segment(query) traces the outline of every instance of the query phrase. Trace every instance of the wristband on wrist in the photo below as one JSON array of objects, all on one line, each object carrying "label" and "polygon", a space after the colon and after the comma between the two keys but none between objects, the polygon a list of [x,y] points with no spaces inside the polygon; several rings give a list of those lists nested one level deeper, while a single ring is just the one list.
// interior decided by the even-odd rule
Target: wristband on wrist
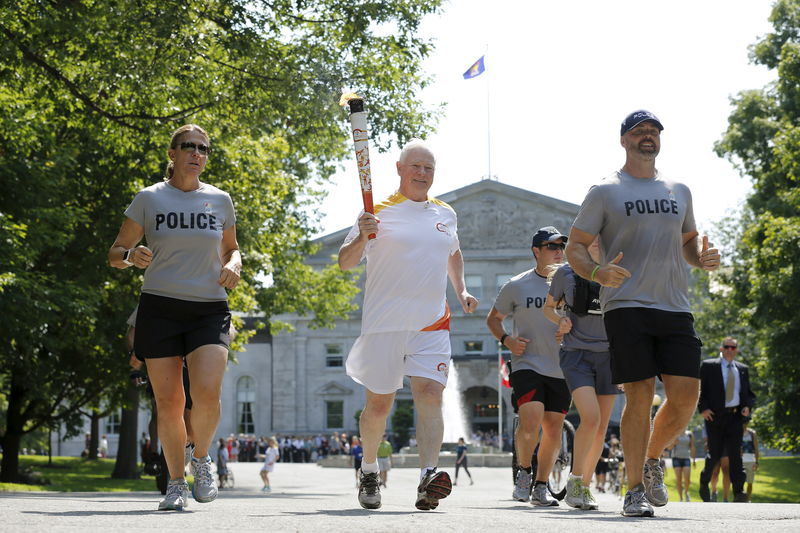
[{"label": "wristband on wrist", "polygon": [[502,346],[506,346],[504,344],[505,339],[509,336],[507,333],[504,333],[501,337],[499,341]]},{"label": "wristband on wrist", "polygon": [[130,249],[126,249],[123,253],[122,258],[123,263],[127,265],[128,266],[133,266],[134,264],[132,260],[132,257],[134,249]]},{"label": "wristband on wrist", "polygon": [[590,278],[590,281],[595,281],[595,276],[597,272],[601,267],[601,265],[597,264],[592,271]]}]

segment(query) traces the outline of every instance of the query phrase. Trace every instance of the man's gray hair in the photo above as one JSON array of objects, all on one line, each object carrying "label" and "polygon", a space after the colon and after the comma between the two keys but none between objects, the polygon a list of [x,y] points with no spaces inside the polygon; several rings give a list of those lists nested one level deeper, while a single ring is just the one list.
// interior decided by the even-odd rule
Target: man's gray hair
[{"label": "man's gray hair", "polygon": [[410,151],[414,149],[422,149],[426,151],[430,154],[433,159],[435,164],[436,159],[430,147],[423,139],[417,138],[411,138],[403,147],[400,154],[399,160],[402,164],[406,159]]}]

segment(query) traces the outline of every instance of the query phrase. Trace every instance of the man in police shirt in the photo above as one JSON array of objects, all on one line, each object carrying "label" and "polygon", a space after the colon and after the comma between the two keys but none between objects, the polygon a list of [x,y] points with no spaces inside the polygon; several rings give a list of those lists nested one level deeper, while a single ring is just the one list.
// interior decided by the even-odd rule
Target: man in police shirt
[{"label": "man in police shirt", "polygon": [[[664,176],[655,168],[655,160],[660,150],[662,123],[649,111],[639,110],[628,115],[621,125],[620,142],[626,153],[625,165],[589,190],[570,232],[566,253],[573,270],[581,276],[601,284],[601,304],[611,352],[613,382],[624,384],[626,406],[620,423],[630,489],[625,497],[623,512],[624,516],[654,516],[652,505],[663,506],[668,500],[659,458],[666,446],[684,430],[694,411],[699,393],[701,342],[694,330],[688,295],[688,274],[686,264],[707,270],[719,268],[720,256],[717,250],[709,247],[707,236],[699,241],[694,219],[691,192],[687,186]],[[656,415],[651,435],[651,408],[657,375],[663,380],[667,398]],[[588,248],[598,233],[604,260],[599,265],[590,258]]]},{"label": "man in police shirt", "polygon": [[[494,336],[512,353],[510,382],[519,416],[519,425],[514,439],[520,469],[517,473],[512,498],[542,507],[558,506],[558,502],[548,492],[546,483],[560,447],[563,421],[570,404],[571,396],[559,363],[559,347],[556,341],[556,325],[549,321],[542,310],[549,291],[548,276],[551,266],[563,262],[566,237],[551,225],[539,229],[532,238],[531,249],[536,262],[535,267],[513,277],[502,287],[486,320],[487,326]],[[532,472],[532,455],[537,443],[540,426],[543,432],[539,449],[537,472]],[[511,335],[505,332],[502,320],[508,316],[513,318],[513,329]]]}]

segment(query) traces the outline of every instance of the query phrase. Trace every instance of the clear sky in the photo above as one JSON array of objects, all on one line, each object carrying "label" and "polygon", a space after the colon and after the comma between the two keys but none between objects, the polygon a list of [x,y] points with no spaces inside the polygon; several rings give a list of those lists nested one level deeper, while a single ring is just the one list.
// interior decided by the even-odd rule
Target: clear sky
[{"label": "clear sky", "polygon": [[[739,206],[750,188],[749,180],[740,177],[731,164],[713,153],[713,143],[721,138],[732,108],[728,99],[742,90],[760,88],[776,78],[775,73],[749,63],[748,46],[770,31],[771,0],[673,0],[669,2],[647,2],[639,0],[575,0],[568,2],[548,2],[536,0],[451,0],[442,15],[425,18],[419,35],[435,38],[435,50],[423,66],[435,81],[419,95],[424,105],[446,104],[437,133],[428,139],[438,159],[432,195],[440,195],[487,177],[487,83],[490,97],[491,173],[501,182],[578,204],[590,186],[622,165],[625,153],[619,144],[619,124],[629,112],[643,107],[655,113],[665,126],[657,168],[665,174],[689,185],[693,193],[695,214],[701,231],[713,231],[714,222]],[[329,195],[321,206],[323,235],[352,225],[362,205],[355,164],[351,158],[328,186]],[[399,148],[383,155],[371,150],[373,188],[376,202],[395,191],[399,181],[394,166]],[[461,74],[487,50],[485,74],[465,81]]]}]

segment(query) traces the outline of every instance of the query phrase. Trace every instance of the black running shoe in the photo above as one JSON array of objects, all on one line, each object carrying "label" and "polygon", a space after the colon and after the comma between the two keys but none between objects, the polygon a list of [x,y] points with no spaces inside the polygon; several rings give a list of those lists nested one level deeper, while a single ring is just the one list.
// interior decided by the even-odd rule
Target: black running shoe
[{"label": "black running shoe", "polygon": [[422,510],[432,510],[438,507],[439,500],[446,498],[452,492],[452,484],[448,473],[443,471],[437,472],[435,468],[427,472],[419,484],[416,504],[416,508]]},{"label": "black running shoe", "polygon": [[365,473],[359,470],[359,483],[358,500],[361,506],[366,509],[377,509],[381,507],[380,480],[378,473]]}]

